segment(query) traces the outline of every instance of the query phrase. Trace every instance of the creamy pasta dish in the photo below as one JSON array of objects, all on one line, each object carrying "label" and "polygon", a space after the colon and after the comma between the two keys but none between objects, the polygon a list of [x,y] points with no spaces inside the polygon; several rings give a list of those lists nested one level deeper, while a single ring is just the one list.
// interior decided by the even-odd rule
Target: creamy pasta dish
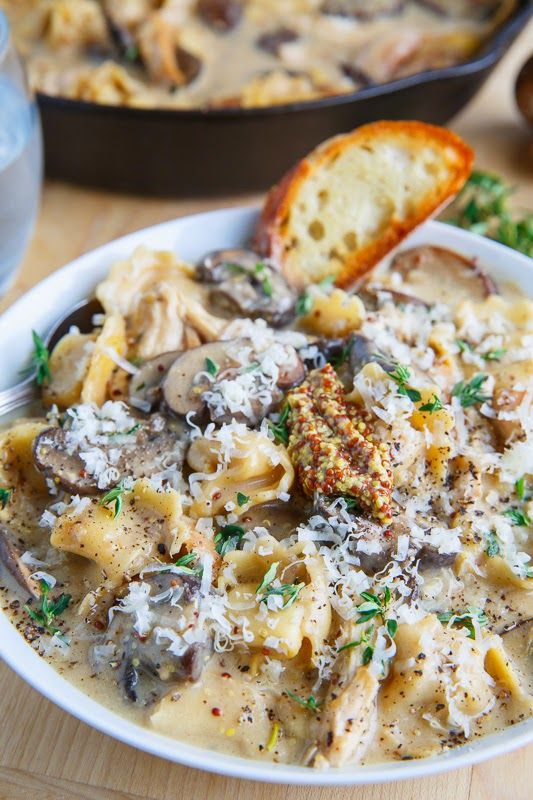
[{"label": "creamy pasta dish", "polygon": [[480,265],[442,248],[427,245],[400,251],[388,266],[380,265],[352,292],[341,291],[328,278],[298,294],[270,262],[243,248],[209,253],[196,266],[142,247],[115,265],[96,289],[91,327],[68,331],[50,352],[36,332],[33,362],[43,402],[1,432],[0,544],[2,608],[29,644],[61,674],[99,702],[150,729],[207,748],[256,759],[325,768],[436,755],[532,716],[533,520],[533,301],[493,282]]},{"label": "creamy pasta dish", "polygon": [[473,55],[517,5],[514,0],[269,0],[0,0],[12,23],[17,45],[25,58],[33,88],[42,93],[103,104],[143,107],[195,108],[268,106],[351,92],[424,71],[461,63]]}]

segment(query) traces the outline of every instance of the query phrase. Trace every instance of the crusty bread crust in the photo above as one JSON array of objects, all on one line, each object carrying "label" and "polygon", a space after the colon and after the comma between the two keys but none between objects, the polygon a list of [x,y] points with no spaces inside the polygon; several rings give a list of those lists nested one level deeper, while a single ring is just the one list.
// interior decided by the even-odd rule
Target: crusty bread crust
[{"label": "crusty bread crust", "polygon": [[[326,141],[295,165],[268,194],[255,232],[254,245],[261,255],[270,257],[278,264],[291,284],[300,288],[321,278],[307,269],[294,232],[292,215],[302,191],[307,190],[321,170],[328,170],[338,157],[351,148],[369,152],[377,144],[397,146],[407,150],[415,161],[430,149],[438,155],[438,163],[441,173],[423,193],[413,191],[414,205],[407,215],[392,213],[385,227],[368,241],[326,263],[327,273],[335,275],[336,285],[347,288],[355,284],[414,229],[449,203],[465,183],[472,169],[474,155],[472,149],[454,133],[444,128],[416,121],[379,121],[362,126],[347,134],[341,134]],[[372,178],[365,174],[360,177],[372,189]]]}]

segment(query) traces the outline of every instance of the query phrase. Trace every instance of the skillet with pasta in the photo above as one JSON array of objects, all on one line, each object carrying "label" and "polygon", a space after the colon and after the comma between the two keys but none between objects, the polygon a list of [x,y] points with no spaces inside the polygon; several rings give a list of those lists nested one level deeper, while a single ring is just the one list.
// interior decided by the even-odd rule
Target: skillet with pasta
[{"label": "skillet with pasta", "polygon": [[32,87],[41,93],[94,103],[145,108],[251,108],[303,101],[352,92],[426,71],[462,63],[474,56],[517,7],[515,0],[356,0],[0,0],[11,22],[17,46],[24,57]]},{"label": "skillet with pasta", "polygon": [[[326,279],[298,294],[269,262],[244,249],[210,253],[195,267],[170,254],[141,248],[115,266],[95,291],[101,307],[90,332],[69,331],[49,354],[35,334],[37,375],[43,403],[2,431],[0,550],[3,607],[32,647],[86,693],[141,724],[175,738],[247,757],[321,767],[426,757],[519,722],[532,714],[532,488],[531,434],[533,302],[494,284],[480,266],[444,249],[428,245],[403,251],[349,294]],[[435,270],[448,278],[434,285]]]}]

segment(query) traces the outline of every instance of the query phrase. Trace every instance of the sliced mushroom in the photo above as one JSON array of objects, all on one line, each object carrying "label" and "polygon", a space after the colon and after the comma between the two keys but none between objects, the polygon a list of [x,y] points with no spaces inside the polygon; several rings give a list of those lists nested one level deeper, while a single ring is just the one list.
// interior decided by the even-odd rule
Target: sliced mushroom
[{"label": "sliced mushroom", "polygon": [[364,304],[367,310],[378,310],[382,304],[382,300],[391,300],[396,306],[409,305],[421,306],[430,310],[432,304],[416,296],[395,290],[379,284],[370,283],[362,286],[357,292]]},{"label": "sliced mushroom", "polygon": [[[243,367],[230,354],[240,347],[251,347],[251,341],[244,339],[222,341],[206,344],[182,353],[170,368],[163,382],[163,396],[166,406],[175,414],[183,417],[191,412],[200,416],[204,413],[206,406],[205,393],[211,390],[213,383],[208,376],[209,369],[216,369],[216,380],[231,380],[239,375]],[[272,394],[272,402],[264,407],[258,400],[256,405],[252,403],[254,415],[253,420],[238,413],[215,415],[211,413],[212,420],[220,424],[234,420],[256,424],[280,402],[284,391],[299,383],[305,378],[306,368],[294,349],[290,348],[293,358],[287,357],[287,363],[281,367],[277,385]]]},{"label": "sliced mushroom", "polygon": [[372,85],[372,81],[371,79],[364,70],[355,64],[348,62],[344,62],[339,65],[341,70],[344,75],[351,79],[357,88],[363,88]]},{"label": "sliced mushroom", "polygon": [[295,41],[299,38],[297,33],[292,29],[285,27],[280,27],[264,33],[256,40],[257,47],[273,55],[279,55],[280,48],[285,44]]},{"label": "sliced mushroom", "polygon": [[0,524],[0,562],[18,583],[21,588],[32,596],[37,598],[40,594],[38,584],[31,576],[31,571],[21,560],[22,555],[17,544],[17,537],[11,528],[5,524]]},{"label": "sliced mushroom", "polygon": [[[211,639],[200,632],[198,611],[200,596],[200,579],[192,575],[160,572],[155,575],[142,577],[143,583],[150,587],[149,609],[151,616],[150,630],[141,636],[135,629],[136,615],[122,612],[115,605],[109,627],[99,646],[114,645],[114,655],[111,659],[126,697],[129,701],[143,705],[150,704],[169,688],[167,684],[198,680],[212,649]],[[198,632],[198,641],[188,644],[194,631]],[[187,642],[181,635],[187,632]]]},{"label": "sliced mushroom", "polygon": [[492,279],[481,269],[477,263],[449,249],[430,245],[423,245],[400,252],[392,261],[391,269],[400,273],[408,286],[409,294],[412,288],[414,294],[423,301],[430,303],[437,301],[455,304],[462,299],[468,299],[476,302],[498,292],[498,288]]},{"label": "sliced mushroom", "polygon": [[271,326],[278,327],[288,323],[294,317],[296,297],[280,272],[250,250],[232,248],[208,253],[197,267],[197,279],[216,285],[210,292],[209,299],[214,312],[225,317],[243,316],[253,318],[264,318]]},{"label": "sliced mushroom", "polygon": [[367,0],[324,0],[321,10],[324,14],[353,17],[367,21],[380,16],[395,14],[400,13],[405,4],[405,0],[372,0],[372,3]]},{"label": "sliced mushroom", "polygon": [[181,351],[173,351],[160,355],[145,362],[131,379],[129,386],[129,399],[132,406],[146,412],[157,406],[162,396],[162,390],[161,386],[165,376],[171,366],[181,354]]},{"label": "sliced mushroom", "polygon": [[213,342],[185,351],[177,358],[169,369],[162,385],[163,397],[168,408],[175,414],[183,417],[190,413],[201,415],[205,406],[202,394],[210,388],[211,383],[205,374],[208,370],[209,361],[216,367],[218,375],[231,368],[238,368],[237,363],[228,356],[228,346],[235,343],[233,339],[225,342]]},{"label": "sliced mushroom", "polygon": [[198,14],[205,23],[217,31],[224,32],[231,30],[237,26],[242,16],[243,8],[241,0],[198,0],[197,7]]},{"label": "sliced mushroom", "polygon": [[376,348],[373,342],[365,336],[357,334],[353,334],[350,338],[349,343],[349,349],[348,362],[353,375],[357,374],[366,363],[377,362],[386,372],[392,372],[395,367],[391,360],[389,361],[386,355],[377,352]]},{"label": "sliced mushroom", "polygon": [[[159,415],[153,415],[149,420],[138,420],[138,429],[121,441],[120,437],[111,436],[108,444],[98,445],[98,449],[109,459],[112,451],[119,454],[111,460],[117,472],[117,478],[108,482],[105,488],[118,484],[121,478],[129,476],[135,479],[152,475],[163,470],[172,463],[181,463],[183,456],[183,447],[177,424],[170,421]],[[61,486],[70,494],[94,495],[102,491],[97,478],[88,472],[86,462],[82,459],[80,450],[69,441],[68,428],[53,427],[45,430],[35,438],[33,453],[36,466],[45,476]]]}]

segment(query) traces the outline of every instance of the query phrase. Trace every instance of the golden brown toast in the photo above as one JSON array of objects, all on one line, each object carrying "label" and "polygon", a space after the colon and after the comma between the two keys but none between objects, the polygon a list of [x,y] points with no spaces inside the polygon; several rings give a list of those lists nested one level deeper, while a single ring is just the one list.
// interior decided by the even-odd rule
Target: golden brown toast
[{"label": "golden brown toast", "polygon": [[262,255],[271,257],[281,268],[290,284],[302,288],[333,274],[338,287],[351,287],[416,227],[451,201],[464,184],[472,169],[474,151],[456,135],[447,129],[415,121],[377,121],[327,140],[294,166],[268,194],[255,234],[255,247]]}]

